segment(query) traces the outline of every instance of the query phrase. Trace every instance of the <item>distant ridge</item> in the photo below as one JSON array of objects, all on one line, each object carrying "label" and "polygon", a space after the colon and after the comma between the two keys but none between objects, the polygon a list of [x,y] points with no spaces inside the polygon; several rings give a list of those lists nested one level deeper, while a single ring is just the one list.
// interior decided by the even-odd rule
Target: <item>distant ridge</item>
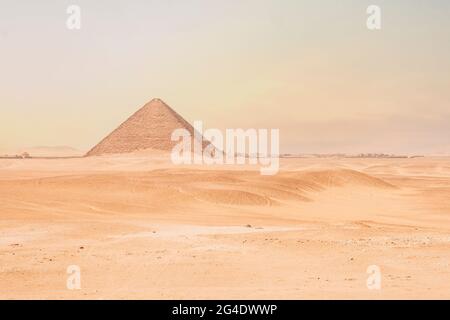
[{"label": "distant ridge", "polygon": [[[130,153],[140,150],[151,149],[167,151],[171,151],[178,141],[171,141],[171,136],[173,131],[180,128],[188,130],[193,138],[194,136],[194,129],[192,125],[160,99],[156,98],[146,104],[107,136],[87,153],[86,156],[95,156],[105,154],[111,154]],[[203,140],[202,145],[203,148],[210,144],[208,141]]]},{"label": "distant ridge", "polygon": [[85,152],[68,146],[36,146],[32,147],[24,147],[10,150],[6,150],[0,153],[1,156],[6,156],[11,157],[20,156],[26,154],[33,158],[38,157],[78,157],[83,156]]}]

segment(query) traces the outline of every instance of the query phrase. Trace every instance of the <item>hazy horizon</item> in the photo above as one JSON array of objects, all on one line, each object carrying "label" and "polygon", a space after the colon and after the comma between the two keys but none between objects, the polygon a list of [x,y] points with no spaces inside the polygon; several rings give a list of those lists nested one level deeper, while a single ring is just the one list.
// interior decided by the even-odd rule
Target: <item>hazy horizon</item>
[{"label": "hazy horizon", "polygon": [[[207,128],[280,128],[281,153],[364,153],[425,154],[450,153],[450,58],[450,3],[446,1],[364,1],[358,0],[330,1],[267,0],[229,1],[121,1],[22,1],[0,0],[0,75],[1,99],[0,151],[35,146],[70,146],[85,152],[151,99],[159,97],[190,122],[201,119]],[[380,5],[382,12],[382,28],[376,32],[366,29],[366,8],[372,4]],[[82,30],[66,29],[67,7],[72,4],[81,6]]]}]

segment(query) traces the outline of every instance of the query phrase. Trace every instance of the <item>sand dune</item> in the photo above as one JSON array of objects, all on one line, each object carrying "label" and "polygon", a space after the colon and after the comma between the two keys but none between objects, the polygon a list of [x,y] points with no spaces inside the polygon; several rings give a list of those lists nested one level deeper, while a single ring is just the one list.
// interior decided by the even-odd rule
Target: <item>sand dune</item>
[{"label": "sand dune", "polygon": [[[449,298],[450,286],[450,205],[450,171],[447,158],[385,159],[282,159],[280,173],[274,176],[260,176],[258,168],[250,166],[171,166],[165,153],[140,152],[132,154],[69,159],[0,159],[0,285],[9,289],[0,293],[1,298],[285,298]],[[82,290],[66,289],[66,267],[73,264],[81,266]],[[368,265],[378,265],[383,272],[382,290],[367,290]]]}]

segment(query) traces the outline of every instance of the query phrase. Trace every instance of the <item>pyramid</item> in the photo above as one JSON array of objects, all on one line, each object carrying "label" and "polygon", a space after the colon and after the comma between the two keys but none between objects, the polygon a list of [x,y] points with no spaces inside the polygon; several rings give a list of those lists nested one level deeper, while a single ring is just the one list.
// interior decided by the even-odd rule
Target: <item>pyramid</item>
[{"label": "pyramid", "polygon": [[[128,153],[140,150],[153,149],[167,151],[171,151],[175,145],[179,143],[178,141],[171,141],[171,136],[173,131],[180,128],[188,130],[193,138],[194,136],[194,130],[193,126],[160,99],[153,99],[141,108],[107,136],[87,153],[86,156],[96,156],[104,154],[113,154]],[[206,148],[210,143],[204,139],[202,143],[202,148]]]}]

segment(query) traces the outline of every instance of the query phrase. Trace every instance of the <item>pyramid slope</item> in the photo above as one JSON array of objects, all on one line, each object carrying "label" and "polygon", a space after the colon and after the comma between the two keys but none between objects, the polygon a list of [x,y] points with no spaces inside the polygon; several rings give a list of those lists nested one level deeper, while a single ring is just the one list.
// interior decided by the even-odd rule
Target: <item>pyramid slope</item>
[{"label": "pyramid slope", "polygon": [[[153,149],[167,151],[171,151],[178,141],[171,141],[171,135],[174,130],[180,128],[188,130],[193,138],[194,134],[194,127],[184,119],[160,99],[153,99],[131,116],[116,129],[107,136],[98,144],[87,153],[86,156],[93,156],[105,154],[112,154],[129,153],[140,150]],[[210,143],[203,141],[203,149]]]}]

